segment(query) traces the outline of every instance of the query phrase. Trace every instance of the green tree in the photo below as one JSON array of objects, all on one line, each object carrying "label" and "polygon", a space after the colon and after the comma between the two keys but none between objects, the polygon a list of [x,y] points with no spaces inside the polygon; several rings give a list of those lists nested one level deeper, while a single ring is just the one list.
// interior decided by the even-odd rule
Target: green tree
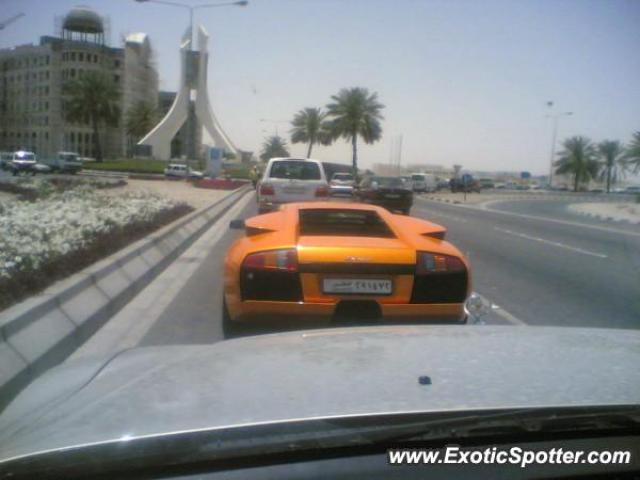
[{"label": "green tree", "polygon": [[65,103],[65,118],[71,122],[90,125],[93,130],[93,141],[97,161],[102,161],[103,157],[99,135],[101,126],[117,126],[120,115],[119,103],[120,92],[110,75],[96,71],[84,71],[82,76],[65,84],[64,92],[68,97]]},{"label": "green tree", "polygon": [[559,158],[553,163],[556,167],[555,173],[572,175],[574,179],[574,191],[577,192],[580,183],[587,182],[597,176],[600,166],[597,160],[597,154],[596,149],[588,138],[580,136],[574,136],[563,141],[563,150],[558,153]]},{"label": "green tree", "polygon": [[266,161],[272,158],[277,157],[287,157],[290,155],[287,149],[287,145],[285,140],[281,136],[273,135],[275,136],[268,137],[263,144],[262,149],[260,156],[261,160]]},{"label": "green tree", "polygon": [[609,193],[611,184],[616,183],[619,178],[624,176],[627,168],[627,164],[624,156],[625,150],[623,145],[619,141],[605,140],[598,145],[598,153],[601,161],[601,165],[600,179],[606,181],[606,192]]},{"label": "green tree", "polygon": [[633,134],[632,139],[625,153],[625,161],[627,166],[629,167],[633,166],[633,172],[637,174],[640,170],[640,131],[638,131]]},{"label": "green tree", "polygon": [[384,107],[377,99],[377,93],[371,93],[365,88],[356,87],[342,90],[337,94],[331,97],[332,102],[327,105],[330,132],[333,139],[341,137],[352,143],[352,161],[354,179],[358,176],[357,155],[357,141],[360,136],[366,144],[371,144],[381,139],[382,129],[380,122],[383,118],[381,111]]},{"label": "green tree", "polygon": [[292,143],[308,143],[307,159],[311,156],[312,148],[315,143],[326,145],[330,144],[332,140],[328,125],[325,121],[326,115],[320,108],[305,108],[297,113],[292,121],[291,138]]},{"label": "green tree", "polygon": [[129,141],[129,150],[133,150],[133,145],[145,136],[156,125],[158,118],[158,112],[150,103],[143,101],[139,101],[127,110],[125,124],[125,128]]}]

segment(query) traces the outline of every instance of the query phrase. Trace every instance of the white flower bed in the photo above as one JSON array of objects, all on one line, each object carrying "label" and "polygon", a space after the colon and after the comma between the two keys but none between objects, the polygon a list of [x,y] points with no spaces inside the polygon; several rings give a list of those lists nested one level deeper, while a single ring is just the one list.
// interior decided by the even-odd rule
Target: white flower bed
[{"label": "white flower bed", "polygon": [[17,273],[24,271],[36,271],[44,264],[62,255],[81,250],[97,237],[131,223],[149,221],[162,211],[173,208],[177,205],[174,201],[146,193],[131,193],[120,196],[109,196],[96,193],[92,187],[87,185],[82,185],[61,193],[55,193],[44,199],[33,202],[12,201],[0,203],[0,279],[9,279]]}]

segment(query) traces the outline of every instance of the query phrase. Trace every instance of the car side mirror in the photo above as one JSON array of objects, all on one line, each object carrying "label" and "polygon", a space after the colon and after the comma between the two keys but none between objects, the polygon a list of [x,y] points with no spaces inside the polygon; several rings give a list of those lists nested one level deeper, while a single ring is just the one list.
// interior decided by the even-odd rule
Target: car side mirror
[{"label": "car side mirror", "polygon": [[245,227],[245,221],[242,219],[235,219],[230,221],[229,228],[232,229],[244,229]]}]

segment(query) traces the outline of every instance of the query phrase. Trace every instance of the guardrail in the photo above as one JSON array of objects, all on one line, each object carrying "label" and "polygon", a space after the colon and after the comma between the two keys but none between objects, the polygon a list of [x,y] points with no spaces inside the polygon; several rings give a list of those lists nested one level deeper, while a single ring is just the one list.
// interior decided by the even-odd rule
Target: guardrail
[{"label": "guardrail", "polygon": [[243,186],[215,203],[181,218],[82,271],[54,284],[43,292],[7,309],[0,313],[0,410],[4,407],[20,390],[41,373],[62,362],[127,303],[134,296],[148,284],[245,194],[252,190]]}]

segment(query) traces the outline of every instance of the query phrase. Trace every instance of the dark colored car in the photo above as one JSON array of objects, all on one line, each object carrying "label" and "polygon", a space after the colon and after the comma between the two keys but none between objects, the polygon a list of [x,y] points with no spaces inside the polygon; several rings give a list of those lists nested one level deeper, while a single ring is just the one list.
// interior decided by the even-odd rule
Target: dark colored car
[{"label": "dark colored car", "polygon": [[468,193],[475,192],[479,193],[481,190],[481,186],[479,182],[473,178],[473,176],[469,174],[464,174],[458,178],[452,178],[449,183],[450,187],[452,193],[460,192],[464,192]]},{"label": "dark colored car", "polygon": [[412,206],[413,200],[413,192],[401,178],[397,177],[390,177],[373,176],[364,179],[359,185],[355,193],[356,199],[363,203],[367,203],[381,206],[391,211],[398,211],[408,215]]}]

